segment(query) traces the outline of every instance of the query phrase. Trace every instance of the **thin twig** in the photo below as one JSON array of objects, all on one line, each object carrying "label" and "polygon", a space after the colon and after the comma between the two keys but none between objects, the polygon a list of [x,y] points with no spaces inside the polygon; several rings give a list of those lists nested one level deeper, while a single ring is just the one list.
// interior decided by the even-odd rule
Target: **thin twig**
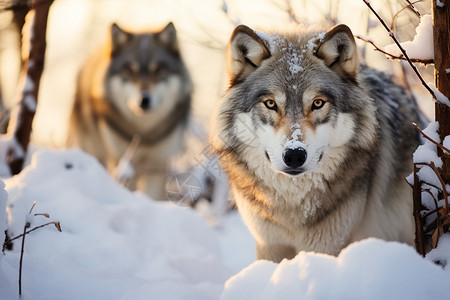
[{"label": "thin twig", "polygon": [[413,165],[418,166],[427,166],[431,168],[434,172],[440,182],[442,186],[442,191],[444,198],[445,204],[445,208],[447,213],[449,212],[448,195],[446,190],[446,186],[433,161],[430,163],[416,163]]},{"label": "thin twig", "polygon": [[384,28],[385,28],[389,35],[400,50],[407,61],[421,82],[422,84],[432,96],[435,100],[437,99],[435,94],[433,91],[427,84],[416,67],[411,60],[402,46],[388,26],[387,26],[385,22],[381,17],[366,0],[362,0],[368,7],[372,12],[378,19]]},{"label": "thin twig", "polygon": [[57,229],[61,232],[62,231],[59,222],[48,222],[48,223],[41,225],[35,227],[13,238],[8,240],[8,242],[11,242],[21,237],[34,231],[38,229],[46,226],[52,224],[54,224]]},{"label": "thin twig", "polygon": [[[23,232],[22,237],[21,252],[20,256],[19,269],[19,297],[21,296],[22,292],[22,284],[21,280],[22,276],[22,271],[23,259],[24,249],[26,230],[32,225],[27,221],[26,221]],[[34,201],[30,209],[29,214],[31,214],[36,204],[36,201]]]},{"label": "thin twig", "polygon": [[[436,213],[437,217],[436,218],[436,227],[435,231],[432,235],[432,245],[434,249],[437,245],[437,242],[440,237],[443,233],[442,223],[440,219],[440,215],[441,217],[439,210]],[[439,206],[434,196],[433,198],[436,209],[439,209]],[[437,236],[434,235],[436,234]]]},{"label": "thin twig", "polygon": [[22,283],[21,285],[22,271],[23,259],[24,249],[25,239],[26,229],[30,227],[30,223],[28,222],[27,221],[24,227],[24,233],[22,234],[23,238],[22,239],[21,250],[19,268],[19,296],[21,296],[22,292]]},{"label": "thin twig", "polygon": [[412,3],[408,0],[404,0],[409,4],[406,8],[410,8],[419,18],[421,16],[420,12],[415,8],[414,4],[421,2],[423,1],[419,0]]},{"label": "thin twig", "polygon": [[394,25],[397,18],[400,14],[402,12],[406,9],[409,9],[414,12],[417,17],[420,17],[421,15],[419,11],[415,8],[413,4],[420,2],[422,0],[416,1],[413,3],[409,2],[411,1],[406,0],[406,1],[408,4],[408,5],[404,7],[395,13],[392,19],[391,26],[392,29]]},{"label": "thin twig", "polygon": [[[375,49],[376,50],[384,54],[390,58],[390,59],[407,60],[405,57],[401,56],[396,56],[380,48],[372,41],[365,38],[361,36],[356,35],[355,37],[363,41],[372,45]],[[412,62],[421,63],[425,65],[434,63],[434,60],[432,59],[426,59],[428,60],[422,59],[412,58],[410,59]]]},{"label": "thin twig", "polygon": [[443,153],[449,154],[450,152],[450,150],[446,148],[446,147],[435,141],[427,135],[413,122],[411,122],[412,126],[418,130],[423,136],[425,138],[440,148],[445,152]]},{"label": "thin twig", "polygon": [[425,181],[421,181],[422,184],[425,184],[429,186],[438,190],[441,190],[441,187],[439,187],[431,183]]}]

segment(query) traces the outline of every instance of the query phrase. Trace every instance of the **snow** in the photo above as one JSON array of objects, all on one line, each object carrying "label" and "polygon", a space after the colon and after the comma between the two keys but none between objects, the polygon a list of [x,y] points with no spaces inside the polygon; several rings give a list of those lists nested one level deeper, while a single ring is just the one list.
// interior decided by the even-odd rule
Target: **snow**
[{"label": "snow", "polygon": [[[5,180],[8,193],[9,233],[11,237],[21,233],[31,206],[36,201],[33,213],[48,213],[51,221],[60,221],[62,229],[61,234],[51,225],[35,231],[26,237],[24,261],[22,279],[24,296],[29,299],[140,299],[152,294],[157,299],[215,299],[221,294],[225,280],[240,269],[232,270],[222,261],[218,233],[191,209],[179,207],[171,203],[158,203],[141,194],[134,194],[115,183],[95,159],[78,150],[69,150],[61,152],[39,151],[34,155],[31,164],[18,176]],[[0,279],[10,284],[0,287],[0,295],[17,292],[18,265],[21,239],[14,241],[14,251],[7,251],[0,266],[1,271],[9,276]],[[42,216],[31,216],[31,228],[50,221]],[[235,227],[239,227],[241,237],[252,240],[242,223],[235,219]],[[235,264],[241,268],[255,259],[251,257],[247,262]],[[250,258],[245,253],[254,251],[243,249],[243,257]],[[231,241],[229,247],[236,248]]]},{"label": "snow", "polygon": [[[8,197],[6,192],[4,183],[0,180],[0,241],[4,241],[5,239],[5,232],[7,228],[6,209],[7,197]],[[0,254],[0,262],[2,258]]]},{"label": "snow", "polygon": [[[13,237],[21,233],[31,206],[37,201],[29,220],[32,228],[52,221],[61,223],[62,233],[51,225],[36,230],[26,236],[23,263],[22,285],[23,299],[259,299],[391,299],[422,299],[442,294],[450,282],[450,273],[419,256],[413,248],[401,244],[370,239],[348,246],[338,258],[321,254],[300,252],[295,259],[277,264],[266,261],[255,261],[254,241],[237,212],[227,213],[218,227],[211,227],[193,209],[177,206],[170,202],[156,202],[139,193],[133,193],[123,188],[114,181],[94,158],[78,150],[71,149],[63,151],[39,150],[34,154],[30,164],[21,174],[4,180],[9,197],[7,207],[9,236]],[[0,262],[0,299],[16,299],[18,294],[18,275],[21,238],[15,240],[13,251],[6,251]],[[0,189],[0,226],[4,225],[6,193]],[[448,240],[442,240],[443,250],[436,250],[429,259],[446,257]],[[48,219],[43,216],[38,213],[49,213]]]},{"label": "snow", "polygon": [[[400,43],[403,48],[406,52],[410,58],[422,59],[424,60],[433,59],[434,57],[433,29],[432,24],[432,16],[428,14],[421,16],[419,25],[416,29],[416,34],[413,41],[409,41]],[[396,44],[390,44],[385,47],[384,50],[389,53],[395,56],[403,56],[400,50]],[[391,31],[389,35],[393,34]]]},{"label": "snow", "polygon": [[30,112],[35,112],[37,107],[37,105],[35,97],[31,94],[25,94],[23,100],[25,105]]},{"label": "snow", "polygon": [[[434,163],[435,167],[441,168],[443,163],[441,158],[437,154],[436,150],[437,146],[429,140],[425,139],[424,143],[417,148],[413,155],[413,159],[414,163],[424,163],[429,164]],[[419,179],[422,181],[434,184],[439,187],[441,183],[431,168],[427,166],[423,166],[418,173]],[[431,122],[423,131],[426,135],[436,142],[440,144],[440,140],[438,132],[439,124],[438,122]],[[406,179],[411,186],[414,183],[413,174],[410,174]]]},{"label": "snow", "polygon": [[[290,127],[291,131],[292,129],[293,131],[291,135],[291,138],[287,140],[283,147],[286,149],[295,149],[302,148],[306,149],[306,145],[300,141],[299,142],[299,137],[302,137],[303,135],[300,125],[297,123]],[[286,137],[285,137],[286,139],[288,138]]]},{"label": "snow", "polygon": [[[437,168],[441,168],[443,163],[441,158],[437,154],[437,146],[429,140],[425,140],[424,144],[419,146],[413,154],[413,159],[414,163],[434,164]],[[424,182],[432,184],[435,186],[442,186],[439,179],[431,168],[427,166],[420,166],[419,165],[420,169],[417,174],[419,179]],[[431,122],[423,132],[429,137],[435,141],[435,142],[440,143],[440,140],[438,132],[439,124],[438,122]],[[413,184],[413,173],[406,180],[411,184]],[[434,207],[434,202],[432,204]]]},{"label": "snow", "polygon": [[430,82],[428,82],[427,85],[432,89],[435,96],[435,100],[441,103],[450,107],[450,100],[434,86],[434,84]]},{"label": "snow", "polygon": [[441,7],[439,8],[444,8],[445,7],[445,3],[441,2],[440,0],[436,0],[436,6]]},{"label": "snow", "polygon": [[[254,299],[263,292],[281,299],[298,298],[312,299],[316,295],[330,290],[329,299],[346,298],[372,299],[384,292],[383,298],[405,299],[411,289],[419,295],[431,286],[438,286],[429,296],[450,283],[438,267],[414,254],[413,250],[403,245],[370,240],[351,245],[337,258],[311,253],[300,253],[295,260],[278,265],[265,261],[255,261],[254,241],[237,212],[226,213],[215,228],[203,220],[204,213],[168,203],[156,202],[139,193],[131,193],[114,182],[95,160],[80,151],[69,150],[64,152],[42,151],[34,156],[33,161],[21,175],[5,180],[6,190],[9,194],[7,219],[11,237],[20,233],[26,220],[31,221],[33,227],[52,221],[61,221],[62,233],[49,225],[26,236],[23,271],[23,299],[207,299],[228,298],[231,293],[238,299]],[[171,20],[176,23],[186,60],[196,85],[194,116],[206,120],[219,95],[225,88],[223,52],[234,25],[244,23],[253,28],[265,24],[267,28],[286,25],[287,13],[274,8],[272,1],[158,1],[108,1],[54,2],[49,20],[47,65],[41,81],[39,106],[33,140],[52,146],[60,146],[65,139],[66,121],[77,70],[86,56],[104,36],[113,20],[132,28],[160,26]],[[0,299],[18,299],[18,275],[21,238],[14,242],[14,249],[0,256]],[[347,0],[337,19],[349,25],[356,34],[366,33],[367,17],[362,3]],[[324,22],[321,5],[296,5],[299,18],[311,24]],[[437,248],[427,256],[428,260],[448,261],[448,238],[443,237]],[[368,62],[380,69],[391,70],[391,63],[369,58]],[[5,220],[5,195],[0,186],[0,221]],[[27,216],[33,201],[37,201],[34,213],[49,213],[50,217]],[[259,33],[273,51],[276,37]],[[402,278],[410,281],[402,295],[395,283],[399,283]],[[0,140],[0,154],[14,140]],[[9,177],[9,169],[0,164],[1,177]],[[427,285],[417,283],[415,276],[428,277]],[[381,40],[385,35],[384,31],[376,39]],[[0,223],[0,240],[4,228]],[[129,172],[125,165],[121,174]],[[205,73],[217,75],[205,78]],[[73,22],[65,22],[69,15]],[[351,17],[343,16],[350,11]],[[67,75],[62,81],[60,74]]]},{"label": "snow", "polygon": [[275,34],[271,34],[263,32],[255,31],[255,32],[262,40],[266,41],[269,47],[269,51],[272,53],[274,52],[278,44],[279,40],[278,36]]},{"label": "snow", "polygon": [[[23,149],[13,136],[7,135],[9,136],[3,135],[0,139],[0,157],[4,158],[8,157],[8,151],[12,150],[17,158],[22,158],[23,156]],[[3,163],[0,163],[0,177],[9,177],[10,175],[10,171],[9,166]]]},{"label": "snow", "polygon": [[440,238],[438,244],[436,248],[431,250],[428,254],[427,252],[426,258],[431,261],[436,262],[440,264],[445,264],[444,269],[445,270],[449,273],[450,273],[450,268],[448,264],[449,261],[450,263],[450,252],[448,251],[450,248],[450,233],[446,233]]},{"label": "snow", "polygon": [[[445,137],[443,142],[443,146],[447,149],[450,149],[450,135],[449,135]],[[450,155],[449,153],[448,155]]]},{"label": "snow", "polygon": [[25,80],[25,84],[23,89],[23,93],[29,93],[33,92],[34,88],[34,83],[32,79],[28,76],[26,76]]},{"label": "snow", "polygon": [[425,299],[440,298],[448,293],[448,288],[450,281],[450,275],[437,266],[429,263],[416,253],[414,249],[402,244],[373,239],[369,239],[362,242],[355,243],[344,249],[338,257],[317,254],[309,252],[300,252],[292,261],[285,260],[278,264],[266,261],[257,261],[227,281],[221,300],[249,299],[363,299],[367,300],[376,299]]}]

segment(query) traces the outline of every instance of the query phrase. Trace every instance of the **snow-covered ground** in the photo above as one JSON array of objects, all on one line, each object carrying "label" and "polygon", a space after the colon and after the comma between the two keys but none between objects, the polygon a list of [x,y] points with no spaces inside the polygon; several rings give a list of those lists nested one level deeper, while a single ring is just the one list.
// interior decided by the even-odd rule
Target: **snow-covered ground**
[{"label": "snow-covered ground", "polygon": [[[0,241],[7,226],[10,238],[21,234],[27,221],[31,223],[31,228],[53,221],[60,221],[62,232],[50,225],[29,233],[25,239],[22,276],[22,299],[291,299],[444,299],[450,285],[450,271],[430,262],[450,257],[450,234],[441,238],[438,250],[431,252],[425,260],[408,246],[371,239],[350,245],[337,257],[301,252],[295,259],[277,264],[265,261],[255,261],[254,241],[236,211],[229,212],[212,227],[196,211],[170,202],[156,202],[140,193],[133,193],[119,186],[94,159],[78,150],[53,151],[39,150],[27,168],[18,176],[0,181]],[[73,96],[76,72],[82,61],[102,40],[112,20],[130,28],[154,27],[174,19],[178,30],[187,63],[195,84],[193,116],[203,125],[225,86],[224,53],[228,37],[235,23],[242,22],[254,27],[284,26],[289,18],[283,3],[269,0],[229,1],[140,0],[110,1],[66,0],[54,3],[50,12],[47,55],[34,131],[34,141],[47,147],[60,147],[65,136],[67,116]],[[13,250],[0,255],[0,300],[18,299],[19,265],[22,239],[15,240]],[[367,15],[363,3],[347,0],[343,9],[334,8],[339,22],[348,23],[355,34],[366,34]],[[303,22],[317,23],[325,17],[329,1],[322,0],[306,5],[307,1],[293,1],[294,9]],[[393,66],[383,56],[368,49],[365,53],[382,58],[381,65]],[[192,161],[203,158],[200,144],[198,153],[191,149]],[[379,66],[381,61],[369,56],[366,62]],[[47,212],[51,218],[33,215]],[[372,28],[371,33],[379,32],[384,30]],[[37,205],[28,214],[35,200]],[[386,36],[382,43],[391,42]]]},{"label": "snow-covered ground", "polygon": [[[255,261],[253,239],[236,212],[228,213],[219,226],[211,227],[192,209],[154,201],[139,193],[133,193],[119,186],[93,158],[78,150],[53,151],[40,150],[33,157],[30,165],[18,176],[4,180],[8,194],[7,207],[8,230],[11,237],[21,234],[26,222],[31,222],[31,228],[49,222],[60,221],[62,233],[51,225],[36,230],[25,237],[22,277],[22,299],[268,299],[428,299],[441,297],[447,293],[450,282],[450,273],[421,257],[409,246],[372,239],[350,245],[337,258],[321,254],[300,252],[295,259],[277,264],[266,261]],[[0,299],[18,299],[19,264],[22,239],[15,240],[13,250],[0,257]],[[3,215],[6,204],[6,193],[0,192],[0,224],[2,233],[5,226]],[[30,216],[29,212],[35,200],[36,204]],[[50,218],[35,214],[48,213]]]},{"label": "snow-covered ground", "polygon": [[[34,156],[30,166],[18,176],[5,181],[8,194],[8,231],[12,238],[22,232],[26,221],[31,222],[31,228],[52,221],[59,221],[63,232],[58,232],[53,225],[42,228],[26,236],[23,262],[22,291],[25,299],[149,299],[213,299],[219,296],[227,279],[254,260],[253,240],[236,212],[229,214],[221,227],[212,228],[190,208],[179,207],[172,203],[158,203],[139,193],[134,194],[118,185],[106,172],[95,159],[78,150],[69,150],[61,152],[41,151]],[[12,251],[7,251],[1,262],[0,299],[16,299],[18,294],[18,276],[21,239],[17,239]],[[42,216],[36,213],[49,213],[50,219]],[[35,200],[36,204],[30,216],[29,211]]]}]

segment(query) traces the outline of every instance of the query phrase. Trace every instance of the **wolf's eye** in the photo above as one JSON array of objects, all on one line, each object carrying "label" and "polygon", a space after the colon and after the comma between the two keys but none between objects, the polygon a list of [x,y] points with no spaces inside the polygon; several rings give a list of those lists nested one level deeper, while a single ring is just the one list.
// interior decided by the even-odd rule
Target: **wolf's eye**
[{"label": "wolf's eye", "polygon": [[123,76],[123,79],[128,80],[132,78],[136,73],[134,66],[127,64],[128,65],[124,65],[121,71]]},{"label": "wolf's eye", "polygon": [[312,108],[310,109],[314,110],[319,109],[323,107],[325,104],[327,102],[321,99],[316,99],[313,101]]},{"label": "wolf's eye", "polygon": [[167,72],[167,67],[166,67],[163,65],[159,65],[155,67],[154,72],[155,76],[160,77],[164,76]]},{"label": "wolf's eye", "polygon": [[264,101],[265,106],[268,108],[268,109],[277,111],[277,106],[275,101],[271,99]]}]

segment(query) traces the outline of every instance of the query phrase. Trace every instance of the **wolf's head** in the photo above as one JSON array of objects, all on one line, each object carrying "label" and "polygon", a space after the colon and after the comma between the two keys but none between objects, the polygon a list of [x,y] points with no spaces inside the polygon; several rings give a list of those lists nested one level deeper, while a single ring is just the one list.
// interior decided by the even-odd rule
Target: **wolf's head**
[{"label": "wolf's head", "polygon": [[113,24],[111,30],[111,46],[110,54],[111,58],[106,80],[107,98],[123,113],[133,115],[141,115],[152,112],[160,106],[162,102],[174,100],[184,87],[187,78],[185,69],[179,53],[175,26],[170,22],[165,28],[160,31],[145,33],[131,33],[120,28],[117,24]]},{"label": "wolf's head", "polygon": [[269,164],[276,171],[295,176],[304,172],[330,168],[342,161],[349,147],[356,149],[367,149],[371,147],[376,131],[375,109],[370,99],[358,84],[358,75],[359,65],[354,38],[349,28],[344,25],[338,25],[327,31],[304,29],[298,29],[274,33],[257,33],[245,25],[236,26],[229,43],[227,60],[230,83],[230,87],[223,98],[214,121],[211,142],[213,148],[219,151],[223,150],[243,155],[256,167],[261,160]]}]

